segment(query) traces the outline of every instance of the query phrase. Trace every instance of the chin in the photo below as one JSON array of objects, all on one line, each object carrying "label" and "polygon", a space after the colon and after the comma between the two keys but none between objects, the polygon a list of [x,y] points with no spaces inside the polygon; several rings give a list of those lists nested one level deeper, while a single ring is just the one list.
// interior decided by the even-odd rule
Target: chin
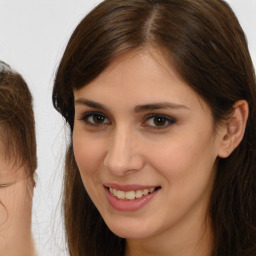
[{"label": "chin", "polygon": [[132,223],[127,221],[127,223],[122,223],[117,220],[113,223],[107,222],[106,223],[108,227],[113,233],[119,237],[127,239],[143,239],[149,237],[152,231],[151,229],[151,232],[148,228],[144,227],[143,226],[141,222],[139,223],[136,222]]}]

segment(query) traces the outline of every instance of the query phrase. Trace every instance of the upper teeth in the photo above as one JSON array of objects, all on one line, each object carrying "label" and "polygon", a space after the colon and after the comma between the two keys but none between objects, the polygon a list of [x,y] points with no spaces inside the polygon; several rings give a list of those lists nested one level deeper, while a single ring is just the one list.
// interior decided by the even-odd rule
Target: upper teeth
[{"label": "upper teeth", "polygon": [[125,191],[118,190],[111,188],[109,188],[110,193],[119,199],[124,200],[134,200],[136,198],[141,198],[141,197],[149,194],[150,193],[154,192],[156,188],[145,189],[143,190],[129,191],[125,192]]}]

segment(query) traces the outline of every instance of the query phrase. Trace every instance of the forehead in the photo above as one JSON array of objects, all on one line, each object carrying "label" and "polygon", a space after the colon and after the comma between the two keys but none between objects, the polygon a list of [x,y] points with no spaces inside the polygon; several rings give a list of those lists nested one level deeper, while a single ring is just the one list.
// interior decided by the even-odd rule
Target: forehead
[{"label": "forehead", "polygon": [[105,102],[114,106],[119,107],[123,105],[132,107],[137,104],[145,104],[157,102],[171,102],[177,104],[185,104],[192,107],[200,105],[201,107],[205,104],[199,95],[179,76],[175,70],[164,58],[159,52],[151,50],[144,50],[142,51],[135,51],[124,54],[114,60],[98,77],[88,84],[77,90],[74,90],[74,95],[75,99],[84,97],[94,101]]}]

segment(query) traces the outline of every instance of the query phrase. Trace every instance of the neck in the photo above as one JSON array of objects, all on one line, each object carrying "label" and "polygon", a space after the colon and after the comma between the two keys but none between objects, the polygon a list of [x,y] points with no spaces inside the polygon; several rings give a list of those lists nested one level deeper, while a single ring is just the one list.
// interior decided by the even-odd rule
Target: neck
[{"label": "neck", "polygon": [[1,219],[0,228],[0,255],[13,256],[17,255],[17,251],[20,256],[34,256],[35,252],[31,229],[31,217],[32,201],[33,187],[31,183],[28,179],[24,179],[6,187],[0,188],[0,221]]}]

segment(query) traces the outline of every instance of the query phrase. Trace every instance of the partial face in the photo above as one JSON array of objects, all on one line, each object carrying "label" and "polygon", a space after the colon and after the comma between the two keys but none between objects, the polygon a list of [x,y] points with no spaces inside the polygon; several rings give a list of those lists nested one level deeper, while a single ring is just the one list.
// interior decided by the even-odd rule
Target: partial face
[{"label": "partial face", "polygon": [[214,127],[210,109],[202,99],[168,66],[160,55],[146,51],[129,53],[117,59],[99,76],[89,84],[74,92],[75,102],[75,116],[73,136],[73,142],[75,158],[85,187],[92,200],[107,224],[112,231],[119,236],[132,239],[142,239],[172,232],[180,227],[196,223],[201,224],[205,217],[215,175],[215,163],[221,142],[218,133],[214,132]]},{"label": "partial face", "polygon": [[[25,168],[16,163],[17,159],[14,152],[12,152],[9,157],[6,152],[6,145],[3,139],[0,134],[0,186],[9,185],[26,178],[26,175]],[[1,125],[0,129],[0,133],[1,133],[5,130],[3,129],[9,129]]]}]

